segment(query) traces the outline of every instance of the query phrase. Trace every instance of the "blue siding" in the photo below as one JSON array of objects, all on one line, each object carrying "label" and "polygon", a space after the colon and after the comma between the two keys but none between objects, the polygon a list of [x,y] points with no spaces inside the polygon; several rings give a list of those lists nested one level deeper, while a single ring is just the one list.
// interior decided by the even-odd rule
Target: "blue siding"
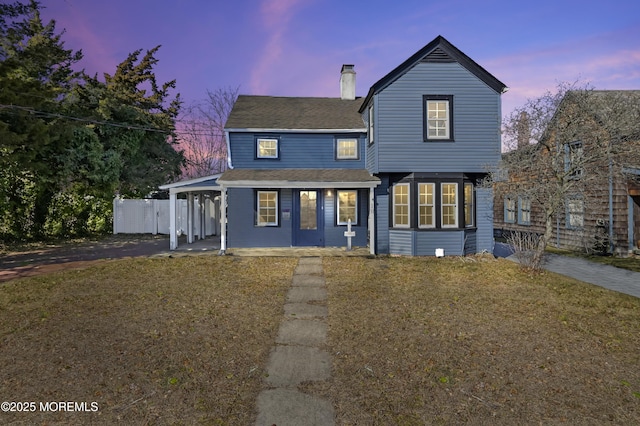
[{"label": "blue siding", "polygon": [[[498,163],[500,156],[500,95],[494,91],[457,63],[420,63],[376,95],[377,107],[376,138],[373,146],[378,162],[377,170],[372,162],[366,165],[376,172],[486,172],[486,165]],[[423,98],[425,94],[453,95],[454,142],[423,142]]]},{"label": "blue siding", "polygon": [[412,256],[414,255],[413,247],[414,245],[414,232],[410,230],[398,230],[390,229],[389,232],[389,250],[390,254],[396,254]]},{"label": "blue siding", "polygon": [[493,226],[493,191],[488,188],[476,188],[476,220],[477,224],[476,241],[476,252],[486,251],[492,254],[494,245]]},{"label": "blue siding", "polygon": [[423,232],[415,231],[416,235],[416,246],[414,250],[415,255],[426,256],[435,256],[435,248],[443,248],[446,256],[450,256],[463,255],[464,239],[465,233],[463,229],[458,231],[429,231]]},{"label": "blue siding", "polygon": [[386,254],[390,253],[389,240],[389,195],[376,195],[376,237],[377,235],[376,244],[376,254]]},{"label": "blue siding", "polygon": [[478,252],[477,247],[477,234],[476,229],[465,229],[464,244],[464,255],[470,254],[474,254]]},{"label": "blue siding", "polygon": [[[347,247],[347,240],[343,233],[347,230],[347,226],[340,225],[336,225],[336,212],[335,197],[336,191],[332,190],[332,196],[325,196],[325,205],[324,209],[325,217],[325,245],[335,247]],[[368,239],[367,219],[368,209],[367,201],[368,197],[368,190],[360,190],[358,198],[358,225],[352,225],[352,231],[356,231],[356,235],[352,240],[352,246],[366,247]]]},{"label": "blue siding", "polygon": [[[350,134],[307,134],[285,133],[272,134],[262,133],[257,135],[252,133],[234,133],[229,134],[231,153],[231,159],[234,168],[250,168],[269,169],[292,168],[332,168],[365,169],[365,153],[366,137],[364,133]],[[359,139],[359,160],[335,160],[335,139],[340,137],[354,137]],[[255,153],[256,136],[267,137],[277,137],[279,141],[279,159],[255,159]]]},{"label": "blue siding", "polygon": [[238,247],[291,247],[292,236],[291,231],[291,220],[283,220],[282,210],[292,210],[292,191],[288,189],[280,189],[280,227],[255,227],[255,210],[254,189],[230,188],[228,192],[228,207],[227,211],[228,221],[227,244],[229,248]]}]

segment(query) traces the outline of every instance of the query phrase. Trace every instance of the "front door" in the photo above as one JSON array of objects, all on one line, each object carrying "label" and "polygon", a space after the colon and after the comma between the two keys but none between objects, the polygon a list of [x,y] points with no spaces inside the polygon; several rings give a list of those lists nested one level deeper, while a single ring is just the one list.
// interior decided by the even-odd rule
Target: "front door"
[{"label": "front door", "polygon": [[318,190],[296,190],[294,193],[294,204],[293,237],[295,246],[324,246],[324,226],[322,206],[322,191]]}]

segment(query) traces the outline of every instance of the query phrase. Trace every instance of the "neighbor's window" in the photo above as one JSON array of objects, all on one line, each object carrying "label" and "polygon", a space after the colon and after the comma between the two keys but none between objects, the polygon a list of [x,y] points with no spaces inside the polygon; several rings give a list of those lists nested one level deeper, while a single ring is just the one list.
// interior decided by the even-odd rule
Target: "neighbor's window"
[{"label": "neighbor's window", "polygon": [[584,225],[584,200],[581,198],[570,198],[567,203],[567,228],[582,228]]},{"label": "neighbor's window", "polygon": [[434,203],[435,201],[434,197],[435,185],[434,183],[418,183],[419,198],[418,203],[419,214],[418,225],[421,228],[431,228],[435,227],[435,215],[434,211],[435,207]]},{"label": "neighbor's window", "polygon": [[347,225],[350,218],[353,225],[357,224],[357,190],[337,190],[337,221],[338,225]]},{"label": "neighbor's window", "polygon": [[340,160],[343,159],[358,159],[358,139],[336,139],[336,158]]},{"label": "neighbor's window", "polygon": [[403,183],[401,184],[396,184],[393,188],[393,227],[401,227],[408,228],[410,224],[409,223],[409,183]]},{"label": "neighbor's window", "polygon": [[509,196],[504,199],[504,219],[505,223],[516,223],[516,198]]},{"label": "neighbor's window", "polygon": [[465,227],[474,227],[474,192],[472,183],[464,183],[464,209]]},{"label": "neighbor's window", "polygon": [[453,122],[452,112],[453,96],[431,95],[424,95],[424,141],[444,141],[453,140],[452,132]]},{"label": "neighbor's window", "polygon": [[458,225],[457,191],[457,183],[441,183],[441,215],[442,227],[445,228],[457,227]]},{"label": "neighbor's window", "polygon": [[278,226],[278,191],[257,191],[257,209],[256,226]]},{"label": "neighbor's window", "polygon": [[565,144],[565,172],[567,172],[569,178],[574,179],[579,179],[583,174],[584,170],[582,166],[583,160],[584,151],[582,142],[577,141],[571,143]]},{"label": "neighbor's window", "polygon": [[272,139],[259,138],[257,141],[257,158],[275,159],[278,158],[278,139]]},{"label": "neighbor's window", "polygon": [[531,199],[524,197],[519,197],[518,219],[518,223],[524,225],[530,225],[531,221]]}]

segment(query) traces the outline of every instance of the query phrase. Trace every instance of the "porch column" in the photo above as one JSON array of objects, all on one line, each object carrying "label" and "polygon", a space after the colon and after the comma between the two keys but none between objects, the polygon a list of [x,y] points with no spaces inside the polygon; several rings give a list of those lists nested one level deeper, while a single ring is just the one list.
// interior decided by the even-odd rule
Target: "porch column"
[{"label": "porch column", "polygon": [[375,219],[374,215],[375,207],[374,189],[372,186],[369,190],[369,207],[368,220],[369,236],[369,240],[370,254],[375,255],[376,251],[375,250]]},{"label": "porch column", "polygon": [[220,254],[224,254],[226,250],[226,237],[227,225],[226,227],[227,219],[227,195],[226,188],[222,187],[221,189],[220,204],[220,236],[221,234],[220,241]]},{"label": "porch column", "polygon": [[205,199],[205,195],[202,191],[199,195],[200,217],[200,230],[199,239],[203,240],[206,236],[206,216]]},{"label": "porch column", "polygon": [[194,196],[192,192],[188,192],[187,197],[187,243],[191,245],[194,241],[194,200]]},{"label": "porch column", "polygon": [[176,203],[177,195],[172,188],[170,191],[169,206],[169,218],[170,222],[169,226],[170,242],[170,250],[176,250],[178,246],[177,232],[176,228]]}]

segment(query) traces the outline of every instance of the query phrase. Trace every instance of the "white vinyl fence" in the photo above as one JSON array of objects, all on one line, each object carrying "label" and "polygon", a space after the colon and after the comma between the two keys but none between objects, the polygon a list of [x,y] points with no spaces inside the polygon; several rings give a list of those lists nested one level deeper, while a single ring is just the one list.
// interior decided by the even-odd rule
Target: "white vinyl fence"
[{"label": "white vinyl fence", "polygon": [[[113,202],[113,234],[170,234],[170,221],[169,200],[141,199],[124,199],[116,197]],[[219,220],[217,220],[217,202],[205,196],[204,201],[204,215],[206,236],[217,235],[219,230]],[[176,229],[179,236],[187,233],[187,199],[176,199]],[[201,213],[196,196],[194,200],[194,235],[199,237],[199,227],[195,225],[200,223]]]}]

